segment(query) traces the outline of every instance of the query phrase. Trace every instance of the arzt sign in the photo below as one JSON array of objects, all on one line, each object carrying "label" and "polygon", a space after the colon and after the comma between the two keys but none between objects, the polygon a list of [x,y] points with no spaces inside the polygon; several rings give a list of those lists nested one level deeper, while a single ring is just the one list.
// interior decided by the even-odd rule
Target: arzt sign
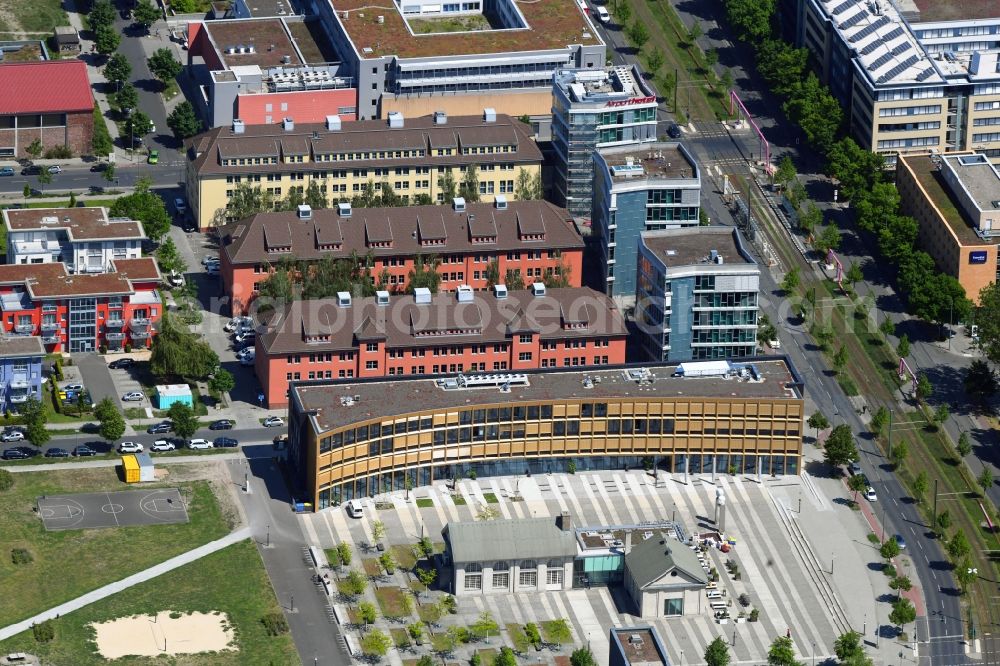
[{"label": "arzt sign", "polygon": [[608,107],[621,107],[655,102],[655,96],[650,96],[646,97],[636,97],[625,100],[616,100],[610,101],[605,105]]}]

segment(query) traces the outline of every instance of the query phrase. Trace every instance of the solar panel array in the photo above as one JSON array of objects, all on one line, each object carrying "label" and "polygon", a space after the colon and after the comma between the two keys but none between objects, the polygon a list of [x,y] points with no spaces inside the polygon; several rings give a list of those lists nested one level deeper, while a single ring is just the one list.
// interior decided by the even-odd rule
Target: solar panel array
[{"label": "solar panel array", "polygon": [[855,0],[846,0],[836,7],[833,11],[833,15],[836,16],[842,13],[855,4]]},{"label": "solar panel array", "polygon": [[855,43],[867,37],[883,27],[889,24],[890,20],[884,16],[880,16],[877,20],[867,26],[849,38],[850,42]]},{"label": "solar panel array", "polygon": [[880,84],[890,80],[897,76],[910,67],[921,60],[916,56],[911,55],[903,62],[897,65],[888,72],[880,77],[877,82]]},{"label": "solar panel array", "polygon": [[862,10],[857,13],[841,23],[839,27],[842,29],[846,29],[852,27],[864,19],[867,14],[867,10]]},{"label": "solar panel array", "polygon": [[859,50],[860,55],[867,56],[872,54],[876,50],[880,47],[884,45],[884,40],[880,38],[874,40],[863,48],[860,52]]},{"label": "solar panel array", "polygon": [[921,82],[933,75],[935,70],[932,68],[928,68],[917,75],[916,80],[919,82]]},{"label": "solar panel array", "polygon": [[874,72],[888,63],[893,58],[903,53],[912,48],[908,42],[903,43],[898,45],[886,54],[884,54],[867,66],[869,71]]}]

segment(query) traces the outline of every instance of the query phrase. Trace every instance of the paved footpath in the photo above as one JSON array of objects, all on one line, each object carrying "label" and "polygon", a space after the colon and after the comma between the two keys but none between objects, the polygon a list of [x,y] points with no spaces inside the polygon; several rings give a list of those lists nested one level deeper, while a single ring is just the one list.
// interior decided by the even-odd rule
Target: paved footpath
[{"label": "paved footpath", "polygon": [[119,581],[114,582],[20,622],[0,629],[0,641],[30,629],[32,625],[64,615],[141,583],[150,580],[250,537],[251,529],[246,527],[235,531],[222,538],[191,550]]}]

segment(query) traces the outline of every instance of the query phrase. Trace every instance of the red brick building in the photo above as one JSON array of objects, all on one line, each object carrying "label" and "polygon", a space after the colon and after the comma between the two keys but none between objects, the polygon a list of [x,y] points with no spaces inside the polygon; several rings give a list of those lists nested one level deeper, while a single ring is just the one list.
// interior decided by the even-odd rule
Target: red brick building
[{"label": "red brick building", "polygon": [[15,265],[0,265],[0,312],[2,316],[2,332],[7,335],[25,336],[40,335],[47,352],[97,351],[103,346],[112,351],[125,349],[127,344],[135,348],[148,348],[155,332],[154,327],[161,317],[163,308],[157,292],[161,277],[154,258],[147,257],[111,261],[113,272],[97,274],[69,274],[62,263]]},{"label": "red brick building", "polygon": [[25,149],[39,138],[44,150],[65,145],[77,156],[92,153],[92,140],[94,129],[93,113],[94,103],[86,66],[82,60],[69,60],[0,64],[0,130],[0,160],[30,157]]},{"label": "red brick building", "polygon": [[346,203],[337,209],[259,214],[222,229],[221,273],[226,295],[230,298],[234,314],[244,313],[257,292],[258,284],[267,278],[271,267],[286,257],[312,262],[329,255],[336,259],[371,256],[373,263],[371,274],[377,279],[385,273],[384,289],[401,293],[407,289],[409,274],[417,257],[439,260],[438,271],[442,277],[440,291],[450,291],[467,284],[475,290],[488,288],[490,263],[495,261],[501,283],[509,270],[519,274],[526,287],[550,273],[565,274],[570,287],[581,286],[583,242],[566,211],[544,201],[515,201],[490,204],[467,204],[464,211],[456,211],[454,206],[435,205],[351,210]]},{"label": "red brick building", "polygon": [[391,296],[385,291],[372,298],[352,299],[346,292],[336,299],[295,301],[261,319],[255,350],[255,366],[269,408],[286,406],[289,381],[300,380],[494,372],[546,368],[601,366],[625,363],[626,325],[610,297],[587,288],[544,289],[540,284],[534,290],[475,292],[466,286],[455,293],[431,295],[423,289],[414,295]]}]

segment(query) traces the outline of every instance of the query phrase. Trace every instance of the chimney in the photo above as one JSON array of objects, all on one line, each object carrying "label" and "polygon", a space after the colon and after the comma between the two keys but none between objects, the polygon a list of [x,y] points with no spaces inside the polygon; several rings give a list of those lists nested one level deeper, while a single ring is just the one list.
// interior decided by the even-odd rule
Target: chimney
[{"label": "chimney", "polygon": [[234,134],[245,134],[245,124],[243,120],[239,119],[234,119],[232,125],[232,130]]},{"label": "chimney", "polygon": [[341,122],[339,115],[327,115],[326,118],[326,126],[329,131],[339,131],[342,129]]},{"label": "chimney", "polygon": [[457,288],[457,302],[474,302],[474,292],[471,286],[463,284]]},{"label": "chimney", "polygon": [[294,120],[291,118],[283,118],[283,127],[284,131],[294,131]]},{"label": "chimney", "polygon": [[483,119],[485,123],[496,123],[496,112],[494,108],[488,108],[484,108]]},{"label": "chimney", "polygon": [[310,206],[306,204],[300,204],[297,208],[297,214],[299,219],[312,219],[312,210]]},{"label": "chimney", "polygon": [[632,534],[631,530],[626,531],[624,539],[624,555],[628,555],[630,553],[632,545]]},{"label": "chimney", "polygon": [[388,124],[389,128],[394,129],[399,129],[404,127],[404,118],[402,113],[397,111],[393,111],[388,114]]},{"label": "chimney", "polygon": [[445,125],[447,122],[447,113],[444,111],[434,111],[434,124],[439,125]]},{"label": "chimney", "polygon": [[427,304],[431,303],[431,293],[428,287],[418,287],[414,289],[414,302],[417,304]]},{"label": "chimney", "polygon": [[558,520],[558,524],[559,528],[563,531],[570,531],[572,527],[571,523],[571,519],[570,515],[568,511],[563,511],[560,515]]}]

